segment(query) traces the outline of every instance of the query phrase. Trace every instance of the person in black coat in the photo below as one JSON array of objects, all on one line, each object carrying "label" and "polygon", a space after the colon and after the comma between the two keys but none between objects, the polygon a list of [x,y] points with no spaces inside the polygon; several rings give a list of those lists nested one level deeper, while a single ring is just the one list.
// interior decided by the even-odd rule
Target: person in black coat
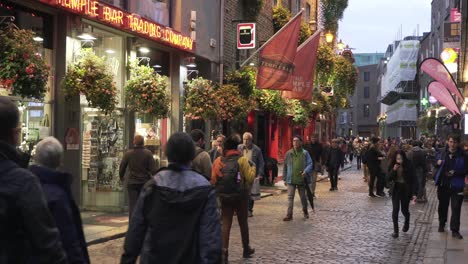
[{"label": "person in black coat", "polygon": [[400,150],[398,151],[393,159],[389,168],[389,175],[390,181],[394,182],[393,190],[391,190],[392,194],[392,204],[393,206],[392,217],[394,228],[394,233],[391,235],[395,238],[399,237],[398,217],[401,205],[401,210],[405,218],[403,232],[407,232],[409,230],[410,218],[409,205],[411,198],[416,199],[416,195],[414,169],[411,163],[407,158],[405,152]]},{"label": "person in black coat", "polygon": [[36,145],[36,153],[34,159],[35,165],[30,166],[30,170],[38,177],[42,185],[43,190],[46,196],[48,207],[53,217],[60,232],[62,243],[66,253],[69,263],[90,263],[90,261],[83,231],[81,218],[79,210],[75,202],[72,197],[70,186],[72,181],[72,175],[68,173],[57,170],[61,163],[63,155],[63,148],[60,142],[56,139],[52,137],[47,137]]},{"label": "person in black coat", "polygon": [[[380,163],[383,158],[383,154],[379,151],[378,146],[379,139],[375,137],[371,139],[372,144],[367,151],[366,155],[367,159],[367,165],[369,169],[370,178],[369,183],[369,196],[372,197],[377,197],[374,193],[374,188],[375,182],[379,177],[380,171],[381,173]],[[382,196],[383,190],[384,189],[379,188],[378,187],[377,192],[379,196]]]},{"label": "person in black coat", "polygon": [[330,181],[331,185],[330,191],[336,191],[339,189],[337,188],[338,182],[338,175],[339,169],[343,159],[343,153],[341,150],[338,146],[339,139],[333,139],[332,141],[332,145],[327,154],[326,162],[325,162],[329,176]]}]

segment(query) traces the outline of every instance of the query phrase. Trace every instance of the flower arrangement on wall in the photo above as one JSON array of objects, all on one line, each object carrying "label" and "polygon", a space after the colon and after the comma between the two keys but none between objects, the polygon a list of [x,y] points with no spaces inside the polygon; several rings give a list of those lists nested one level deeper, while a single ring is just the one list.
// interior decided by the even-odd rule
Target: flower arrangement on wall
[{"label": "flower arrangement on wall", "polygon": [[9,94],[19,96],[23,98],[27,98],[42,99],[47,91],[47,85],[50,67],[44,61],[40,52],[41,47],[40,43],[33,40],[35,33],[30,30],[25,30],[19,29],[14,26],[0,27],[0,87],[7,89]]},{"label": "flower arrangement on wall", "polygon": [[201,78],[194,79],[189,82],[186,87],[186,92],[184,108],[184,112],[187,118],[192,119],[198,119],[213,120],[217,118],[218,111],[217,110],[217,101],[215,93],[215,85],[209,80],[204,79],[200,77]]}]

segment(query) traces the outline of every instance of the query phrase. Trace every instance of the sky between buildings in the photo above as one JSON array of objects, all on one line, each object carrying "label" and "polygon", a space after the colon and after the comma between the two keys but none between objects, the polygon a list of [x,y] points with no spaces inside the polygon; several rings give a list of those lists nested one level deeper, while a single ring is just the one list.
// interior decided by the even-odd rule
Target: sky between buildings
[{"label": "sky between buildings", "polygon": [[338,39],[342,39],[344,43],[355,49],[353,53],[361,53],[384,52],[389,44],[393,41],[398,39],[399,31],[403,37],[416,34],[419,23],[419,36],[424,32],[429,32],[431,23],[431,4],[432,0],[349,0],[348,7],[345,11],[344,16],[339,25],[339,34]]}]

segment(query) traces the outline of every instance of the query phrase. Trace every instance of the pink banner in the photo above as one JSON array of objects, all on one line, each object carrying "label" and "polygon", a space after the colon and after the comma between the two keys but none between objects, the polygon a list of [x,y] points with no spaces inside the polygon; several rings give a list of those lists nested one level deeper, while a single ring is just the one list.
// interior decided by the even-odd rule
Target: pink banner
[{"label": "pink banner", "polygon": [[294,67],[294,60],[296,56],[297,45],[298,41],[302,15],[300,14],[294,18],[271,38],[271,40],[261,49],[259,56],[259,65],[257,79],[257,88],[261,89],[284,90],[292,90],[291,82],[292,78],[292,74]]},{"label": "pink banner", "polygon": [[428,92],[434,97],[451,112],[454,114],[458,114],[462,115],[452,96],[442,83],[436,81],[432,81],[428,86]]},{"label": "pink banner", "polygon": [[294,62],[294,70],[292,76],[292,91],[283,91],[282,93],[283,97],[293,99],[308,100],[309,102],[312,98],[312,95],[316,62],[317,51],[320,39],[320,35],[321,31],[317,31],[316,33],[307,40],[298,48],[296,56]]},{"label": "pink banner", "polygon": [[426,58],[420,65],[420,69],[425,72],[448,89],[452,93],[463,101],[465,101],[461,93],[457,87],[452,75],[449,72],[443,63],[437,59],[433,58]]}]

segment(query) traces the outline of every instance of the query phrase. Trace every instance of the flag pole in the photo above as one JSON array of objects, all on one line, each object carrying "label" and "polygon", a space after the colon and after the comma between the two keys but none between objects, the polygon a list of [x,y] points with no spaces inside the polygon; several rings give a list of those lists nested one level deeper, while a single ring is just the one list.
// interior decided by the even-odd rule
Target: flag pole
[{"label": "flag pole", "polygon": [[260,51],[269,43],[271,42],[274,37],[283,31],[286,27],[287,26],[299,16],[303,13],[304,9],[303,7],[297,14],[277,32],[260,47],[248,58],[239,66],[241,67],[245,66],[245,64],[249,61]]},{"label": "flag pole", "polygon": [[298,46],[297,50],[301,49],[304,46],[309,42],[315,37],[316,37],[316,35],[321,33],[322,31],[322,29],[319,29],[305,41],[299,46]]}]

